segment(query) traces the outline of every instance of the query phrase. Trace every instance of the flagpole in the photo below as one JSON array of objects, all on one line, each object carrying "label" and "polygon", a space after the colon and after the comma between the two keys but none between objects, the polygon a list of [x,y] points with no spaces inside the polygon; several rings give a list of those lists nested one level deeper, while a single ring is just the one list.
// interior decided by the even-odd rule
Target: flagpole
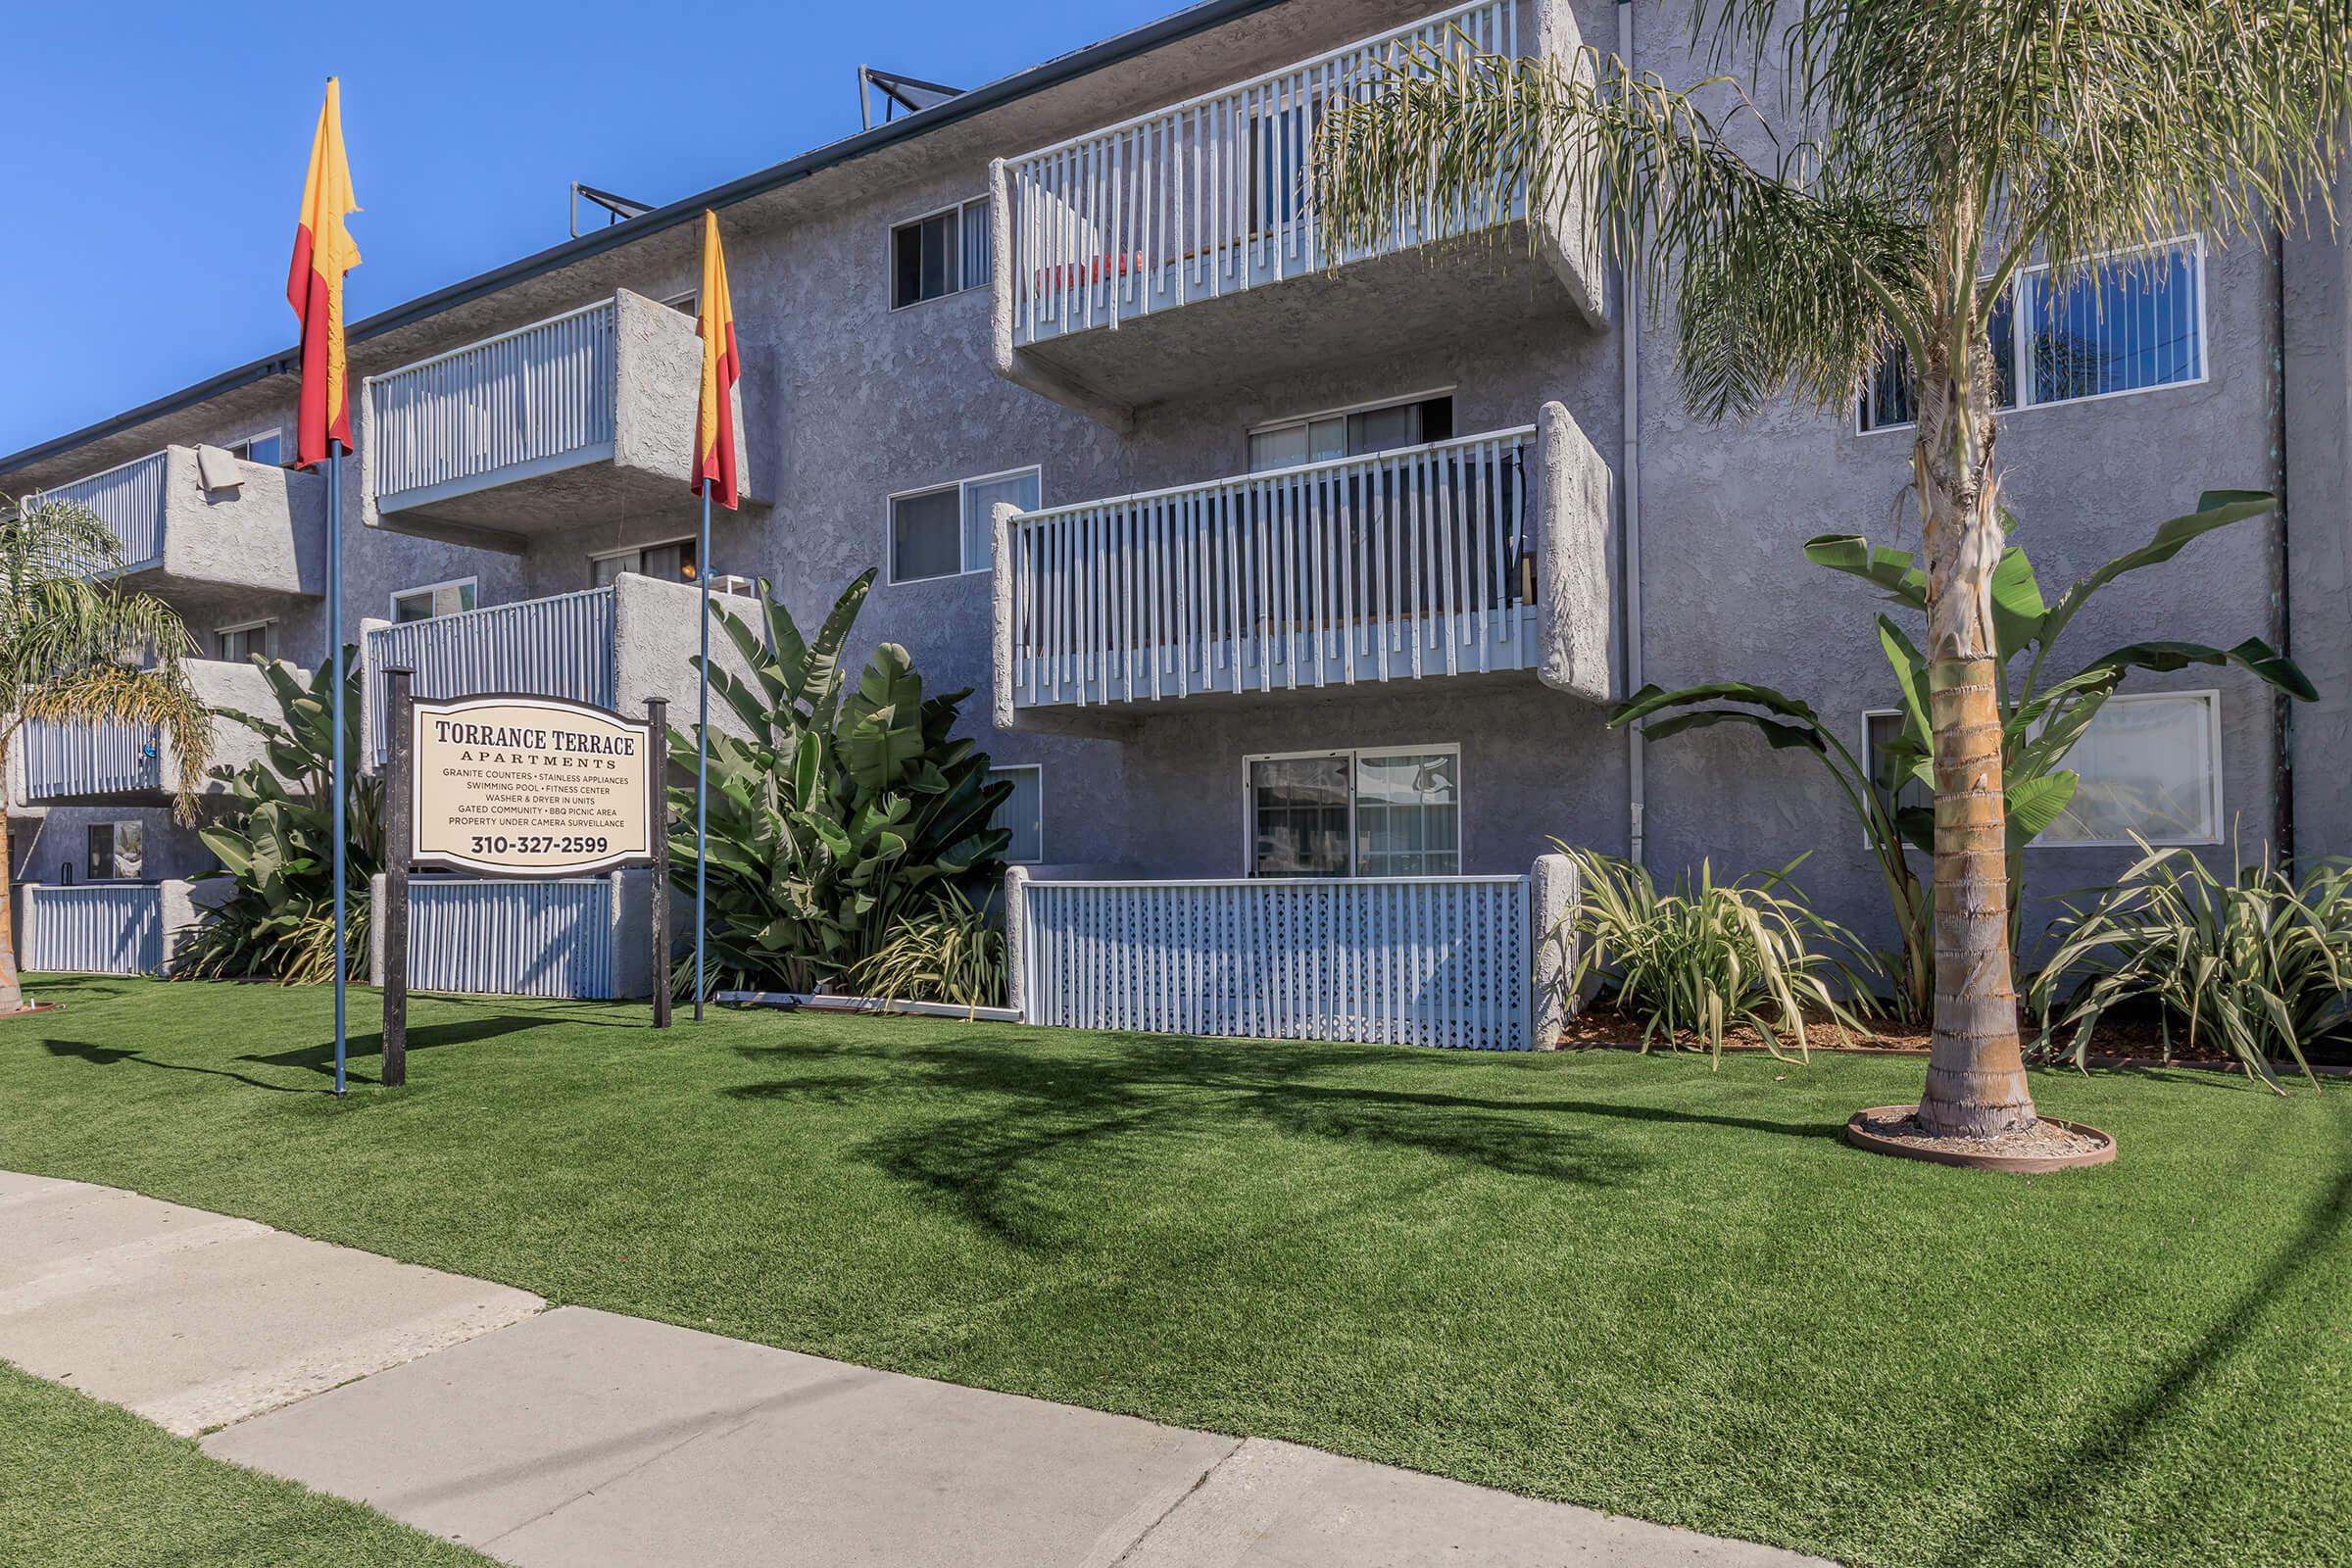
[{"label": "flagpole", "polygon": [[707,878],[707,757],[708,753],[710,589],[710,491],[716,481],[706,478],[702,486],[701,527],[697,559],[697,571],[701,594],[701,619],[697,728],[695,954],[694,1019],[699,1022],[703,1018],[705,987],[705,945]]},{"label": "flagpole", "polygon": [[334,894],[333,956],[334,1019],[334,1094],[346,1094],[346,954],[347,889],[345,711],[346,684],[342,623],[342,568],[340,444],[330,436],[327,442],[328,515],[327,546],[330,560],[327,611],[332,698],[332,725],[330,790],[332,797],[332,858]]}]

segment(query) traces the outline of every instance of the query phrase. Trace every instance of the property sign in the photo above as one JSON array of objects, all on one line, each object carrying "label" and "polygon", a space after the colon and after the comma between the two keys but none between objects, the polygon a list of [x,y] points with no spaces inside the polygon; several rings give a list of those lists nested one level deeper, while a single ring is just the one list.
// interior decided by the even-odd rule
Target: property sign
[{"label": "property sign", "polygon": [[444,701],[416,699],[410,706],[410,862],[497,875],[545,879],[652,863],[662,814],[658,804],[660,747],[649,725],[588,705],[539,696],[490,695]]}]

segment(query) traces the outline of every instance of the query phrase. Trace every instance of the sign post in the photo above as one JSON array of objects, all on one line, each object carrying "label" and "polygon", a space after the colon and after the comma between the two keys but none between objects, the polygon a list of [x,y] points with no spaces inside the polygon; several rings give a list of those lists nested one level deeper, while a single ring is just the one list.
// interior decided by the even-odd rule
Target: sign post
[{"label": "sign post", "polygon": [[447,700],[415,699],[410,670],[389,668],[391,699],[386,813],[384,1083],[405,1082],[410,871],[425,865],[486,876],[548,880],[640,867],[653,869],[654,1023],[669,1026],[667,856],[665,825],[666,704],[656,698],[642,721],[570,700],[523,694],[489,694]]}]

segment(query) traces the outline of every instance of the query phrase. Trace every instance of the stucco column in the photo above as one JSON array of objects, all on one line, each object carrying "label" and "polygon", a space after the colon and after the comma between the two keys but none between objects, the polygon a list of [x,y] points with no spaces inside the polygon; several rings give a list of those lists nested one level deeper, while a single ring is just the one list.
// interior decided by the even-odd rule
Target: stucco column
[{"label": "stucco column", "polygon": [[167,879],[160,883],[160,917],[163,952],[161,972],[166,978],[180,971],[180,954],[205,916],[234,894],[235,880],[224,877],[196,881],[189,879]]},{"label": "stucco column", "polygon": [[1576,1009],[1570,987],[1577,955],[1574,933],[1563,922],[1581,898],[1581,880],[1574,860],[1557,853],[1540,856],[1531,866],[1529,889],[1530,939],[1533,958],[1529,1011],[1530,1027],[1529,1050],[1556,1050],[1564,1024]]},{"label": "stucco column", "polygon": [[1025,970],[1025,923],[1026,890],[1031,879],[1029,871],[1019,864],[1006,868],[1004,883],[1004,908],[1006,977],[1006,1005],[1024,1022],[1031,1021]]},{"label": "stucco column", "polygon": [[1545,402],[1539,411],[1534,470],[1529,483],[1529,504],[1535,509],[1539,620],[1539,676],[1546,686],[1596,704],[1610,700],[1611,601],[1607,561],[1613,479],[1604,461],[1560,402]]},{"label": "stucco column", "polygon": [[380,987],[385,981],[384,943],[387,878],[380,872],[370,876],[368,887],[369,910],[369,984]]},{"label": "stucco column", "polygon": [[35,961],[38,956],[29,951],[27,941],[33,929],[32,900],[43,885],[28,881],[16,884],[13,890],[12,914],[15,921],[13,949],[21,971],[36,970],[40,965]]}]

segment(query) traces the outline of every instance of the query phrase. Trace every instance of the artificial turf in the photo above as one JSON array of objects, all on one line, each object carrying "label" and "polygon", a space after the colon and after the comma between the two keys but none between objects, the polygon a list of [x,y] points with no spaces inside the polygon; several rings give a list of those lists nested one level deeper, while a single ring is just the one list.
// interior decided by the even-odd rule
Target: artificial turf
[{"label": "artificial turf", "polygon": [[101,1568],[183,1564],[224,1568],[489,1568],[490,1559],[389,1520],[373,1510],[209,1457],[197,1446],[124,1410],[0,1363],[0,1563]]},{"label": "artificial turf", "polygon": [[657,1035],[640,1006],[415,1000],[408,1088],[378,1089],[371,1023],[358,1026],[349,1100],[324,1095],[326,996],[268,987],[86,979],[35,984],[63,1011],[0,1023],[0,1167],[115,1184],[575,1301],[885,1367],[1235,1433],[1263,1435],[1864,1564],[1943,1568],[2352,1563],[2352,1084],[2281,1097],[2207,1070],[2034,1074],[2042,1108],[2118,1134],[2115,1165],[2035,1178],[1964,1172],[1858,1153],[1838,1138],[1852,1109],[1917,1098],[1916,1060],[1816,1055],[1810,1065],[1591,1052],[1533,1056],[1047,1031],[949,1021],[729,1011]]}]

